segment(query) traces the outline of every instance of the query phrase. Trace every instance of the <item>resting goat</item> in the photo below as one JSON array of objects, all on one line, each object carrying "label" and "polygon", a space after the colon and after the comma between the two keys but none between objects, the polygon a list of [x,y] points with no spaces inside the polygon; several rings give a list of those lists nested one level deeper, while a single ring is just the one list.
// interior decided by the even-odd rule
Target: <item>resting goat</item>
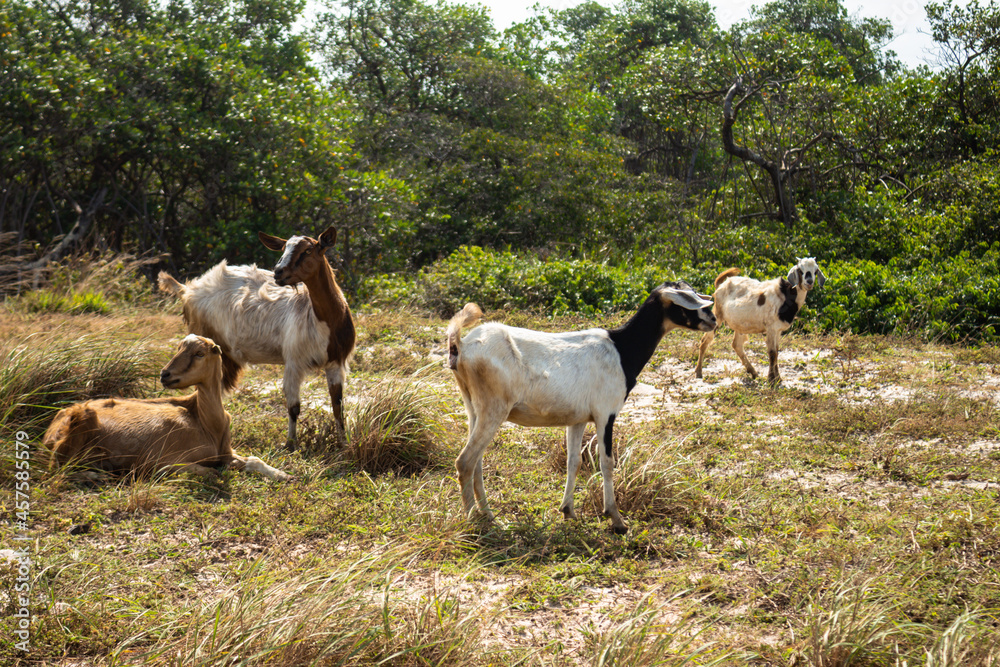
[{"label": "resting goat", "polygon": [[[213,338],[223,350],[224,384],[227,391],[235,386],[244,365],[252,363],[281,364],[285,366],[283,388],[289,420],[285,447],[294,449],[297,441],[296,427],[300,410],[299,385],[310,370],[324,370],[336,422],[343,434],[343,384],[348,368],[348,359],[354,349],[356,334],[351,312],[324,253],[336,240],[336,228],[330,227],[317,239],[296,235],[287,240],[261,232],[258,237],[268,249],[284,252],[273,272],[259,269],[255,265],[230,267],[224,260],[201,276],[182,285],[164,271],[159,274],[159,288],[181,297],[188,331]],[[292,287],[300,283],[306,284],[305,292]]]},{"label": "resting goat", "polygon": [[[781,383],[781,379],[777,364],[780,335],[790,327],[795,317],[805,302],[809,291],[824,284],[826,278],[813,258],[803,258],[790,270],[787,277],[761,282],[750,278],[738,276],[739,269],[731,268],[721,272],[715,281],[714,311],[719,323],[727,325],[734,331],[733,348],[753,379],[759,375],[745,355],[744,346],[747,335],[753,333],[766,333],[769,359],[769,381],[773,384]],[[711,331],[702,336],[695,375],[701,379],[704,357],[717,332]]]},{"label": "resting goat", "polygon": [[268,465],[256,457],[242,457],[233,452],[230,434],[230,416],[222,406],[222,357],[220,349],[212,340],[191,334],[183,339],[176,354],[161,372],[161,383],[167,388],[197,387],[192,395],[143,400],[116,398],[85,401],[59,411],[43,437],[43,444],[50,448],[53,467],[73,461],[89,462],[107,471],[133,471],[144,476],[165,468],[205,475],[215,474],[211,466],[225,466],[257,472],[273,480],[284,481],[291,479],[289,475]]},{"label": "resting goat", "polygon": [[710,309],[711,302],[695,293],[685,282],[666,283],[655,289],[636,313],[623,327],[611,330],[597,328],[577,332],[545,333],[493,323],[484,324],[460,339],[461,328],[475,324],[483,315],[477,304],[469,303],[451,319],[447,331],[449,363],[462,396],[469,420],[469,439],[456,461],[465,515],[471,517],[477,501],[480,510],[489,520],[493,518],[486,498],[482,469],[483,453],[504,421],[531,427],[566,426],[567,482],[561,509],[566,519],[575,518],[573,494],[581,457],[582,437],[587,423],[594,422],[601,445],[600,456],[604,495],[604,513],[611,518],[614,531],[621,534],[628,530],[616,506],[612,476],[612,426],[637,378],[666,332],[677,327],[710,332],[716,324]]}]

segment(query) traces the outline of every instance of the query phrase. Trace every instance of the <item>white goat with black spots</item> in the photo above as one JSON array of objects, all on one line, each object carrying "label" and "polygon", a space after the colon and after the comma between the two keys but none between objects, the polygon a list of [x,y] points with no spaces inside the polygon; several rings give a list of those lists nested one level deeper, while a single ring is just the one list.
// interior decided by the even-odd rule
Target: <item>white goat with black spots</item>
[{"label": "white goat with black spots", "polygon": [[447,331],[449,360],[470,421],[468,441],[456,460],[464,512],[471,517],[477,505],[486,518],[493,519],[486,497],[482,471],[484,451],[504,421],[531,427],[566,426],[567,480],[561,509],[566,519],[575,519],[573,493],[581,458],[582,438],[587,423],[594,423],[598,435],[604,494],[604,514],[611,518],[613,530],[622,534],[628,529],[616,506],[612,475],[612,429],[627,397],[664,334],[677,327],[708,332],[716,326],[710,300],[697,294],[685,282],[670,282],[655,289],[631,319],[619,329],[595,328],[577,332],[546,333],[494,323],[483,324],[461,338],[461,328],[475,324],[483,315],[477,304],[469,303],[451,319]]},{"label": "white goat with black spots", "polygon": [[[762,282],[746,277],[739,276],[740,269],[730,268],[720,273],[715,281],[714,311],[719,324],[724,324],[734,331],[733,348],[751,376],[756,379],[758,373],[745,355],[744,344],[748,334],[765,333],[769,358],[769,383],[779,384],[781,379],[777,364],[780,335],[789,328],[805,302],[809,291],[822,286],[826,278],[812,257],[802,259],[790,270],[787,277]],[[698,361],[695,371],[696,377],[701,378],[704,358],[717,332],[711,331],[704,334],[701,341]]]}]

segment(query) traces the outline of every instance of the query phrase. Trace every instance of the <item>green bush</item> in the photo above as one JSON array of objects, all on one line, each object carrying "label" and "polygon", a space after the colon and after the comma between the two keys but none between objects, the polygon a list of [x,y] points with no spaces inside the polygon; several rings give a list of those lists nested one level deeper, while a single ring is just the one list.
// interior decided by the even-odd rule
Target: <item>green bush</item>
[{"label": "green bush", "polygon": [[903,260],[897,258],[883,265],[865,259],[820,264],[829,279],[823,288],[810,295],[808,307],[818,312],[813,325],[820,331],[848,331],[861,334],[896,334],[950,342],[997,341],[1000,337],[1000,244],[996,242],[978,257],[966,251],[939,261],[925,260],[911,271],[907,271]]},{"label": "green bush", "polygon": [[522,256],[506,251],[496,251],[463,246],[448,257],[422,269],[414,279],[381,275],[366,282],[364,295],[369,303],[376,306],[409,305],[448,316],[472,300],[485,309],[516,309],[556,315],[570,313],[593,315],[635,309],[655,286],[676,277],[653,266],[611,266],[588,260],[549,259],[545,261],[533,256]]},{"label": "green bush", "polygon": [[[421,270],[416,276],[384,275],[367,280],[362,291],[363,301],[375,308],[409,306],[447,316],[457,311],[465,302],[474,301],[486,310],[517,309],[553,315],[573,313],[591,316],[636,308],[654,287],[666,280],[686,279],[697,290],[711,294],[714,278],[725,263],[715,262],[684,270],[678,276],[649,264],[638,266],[612,266],[588,260],[542,259],[473,247],[462,247],[451,255]],[[995,341],[1000,339],[1000,241],[976,254],[965,251],[944,260],[925,259],[913,268],[901,257],[882,263],[864,259],[818,261],[828,278],[823,288],[811,293],[797,326],[816,332],[852,332],[858,334],[892,334],[952,342]],[[781,264],[761,257],[750,263],[743,273],[761,280],[785,275],[793,260]]]}]

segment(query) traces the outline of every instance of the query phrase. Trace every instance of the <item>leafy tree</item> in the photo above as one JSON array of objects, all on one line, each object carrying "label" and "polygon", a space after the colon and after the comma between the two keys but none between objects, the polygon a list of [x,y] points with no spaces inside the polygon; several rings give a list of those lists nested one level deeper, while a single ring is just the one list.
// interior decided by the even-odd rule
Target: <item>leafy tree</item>
[{"label": "leafy tree", "polygon": [[0,102],[3,137],[0,147],[0,182],[7,197],[0,213],[0,231],[15,231],[22,240],[43,243],[74,229],[73,237],[120,250],[125,245],[171,251],[175,263],[195,266],[224,257],[251,259],[259,252],[253,233],[261,228],[283,231],[329,221],[337,217],[349,154],[342,138],[348,108],[316,87],[301,41],[288,31],[299,1],[157,3],[141,0],[51,3],[17,0],[5,6],[0,33]]},{"label": "leafy tree", "polygon": [[1000,97],[995,90],[1000,67],[1000,7],[992,0],[986,5],[980,4],[979,0],[972,0],[963,6],[947,0],[943,3],[933,2],[926,7],[934,41],[939,45],[941,63],[944,67],[944,91],[947,102],[954,111],[954,120],[951,124],[956,148],[963,158],[976,154],[988,147],[996,146],[995,138],[1000,110]]},{"label": "leafy tree", "polygon": [[877,84],[899,71],[901,65],[893,52],[883,50],[893,37],[892,23],[887,19],[867,18],[854,19],[850,17],[841,0],[777,0],[761,6],[752,7],[749,21],[734,27],[734,34],[739,35],[772,32],[786,33],[792,35],[809,36],[818,41],[825,41],[848,62],[857,83]]},{"label": "leafy tree", "polygon": [[450,107],[449,95],[443,83],[452,71],[456,59],[474,57],[490,45],[495,33],[484,9],[439,1],[433,5],[414,0],[330,0],[327,12],[318,19],[314,37],[327,74],[357,98],[370,116],[392,112],[435,112]]}]

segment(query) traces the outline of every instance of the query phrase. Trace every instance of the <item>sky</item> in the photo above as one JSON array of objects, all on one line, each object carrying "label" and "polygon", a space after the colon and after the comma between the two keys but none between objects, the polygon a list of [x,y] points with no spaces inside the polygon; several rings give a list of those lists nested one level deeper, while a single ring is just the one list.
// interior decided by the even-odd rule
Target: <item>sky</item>
[{"label": "sky", "polygon": [[[902,62],[911,67],[934,64],[935,58],[924,6],[928,0],[884,0],[878,1],[844,0],[844,5],[852,17],[889,19],[892,23],[896,37],[888,47],[896,52]],[[464,4],[479,4],[485,6],[491,13],[495,27],[500,31],[535,14],[531,9],[535,3],[557,9],[567,9],[578,4],[583,0],[464,0]],[[715,14],[718,25],[724,29],[736,22],[746,19],[752,6],[766,4],[767,0],[707,0],[716,9]],[[616,6],[614,0],[598,0],[609,6]]]}]

